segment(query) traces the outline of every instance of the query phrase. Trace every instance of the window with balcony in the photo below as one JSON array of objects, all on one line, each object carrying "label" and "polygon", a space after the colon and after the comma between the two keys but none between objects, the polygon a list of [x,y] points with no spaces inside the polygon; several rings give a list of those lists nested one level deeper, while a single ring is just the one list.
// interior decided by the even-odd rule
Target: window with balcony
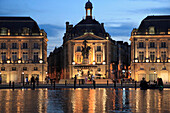
[{"label": "window with balcony", "polygon": [[16,67],[12,67],[12,71],[16,71]]},{"label": "window with balcony", "polygon": [[150,42],[150,48],[155,48],[155,42]]},{"label": "window with balcony", "polygon": [[139,52],[139,61],[142,62],[144,61],[144,52]]},{"label": "window with balcony", "polygon": [[1,71],[5,71],[5,67],[1,67]]},{"label": "window with balcony", "polygon": [[23,59],[21,60],[27,61],[28,59],[28,53],[27,52],[23,52]]},{"label": "window with balcony", "polygon": [[38,67],[34,67],[34,71],[37,71],[38,69]]},{"label": "window with balcony", "polygon": [[17,43],[12,43],[12,49],[17,49]]},{"label": "window with balcony", "polygon": [[81,47],[79,46],[77,46],[77,51],[80,52],[81,51]]},{"label": "window with balcony", "polygon": [[6,52],[2,52],[1,55],[2,61],[6,61]]},{"label": "window with balcony", "polygon": [[97,46],[97,51],[101,51],[101,46]]},{"label": "window with balcony", "polygon": [[34,62],[38,62],[38,52],[34,52]]},{"label": "window with balcony", "polygon": [[140,48],[144,48],[144,42],[139,42],[139,46],[138,47]]},{"label": "window with balcony", "polygon": [[34,43],[34,49],[38,49],[39,47],[38,48],[38,43]]},{"label": "window with balcony", "polygon": [[164,51],[165,52],[161,52],[161,60],[164,62],[166,59],[166,52]]},{"label": "window with balcony", "polygon": [[161,48],[166,48],[166,42],[161,42]]},{"label": "window with balcony", "polygon": [[23,67],[23,71],[27,71],[27,67]]},{"label": "window with balcony", "polygon": [[97,54],[97,62],[100,63],[101,61],[101,55],[99,54]]},{"label": "window with balcony", "polygon": [[27,43],[23,43],[23,49],[27,49],[28,47]]},{"label": "window with balcony", "polygon": [[6,43],[1,43],[1,49],[6,49]]},{"label": "window with balcony", "polygon": [[155,59],[155,52],[150,52],[150,59],[153,63]]},{"label": "window with balcony", "polygon": [[14,61],[18,60],[17,57],[17,52],[12,52],[12,60]]}]

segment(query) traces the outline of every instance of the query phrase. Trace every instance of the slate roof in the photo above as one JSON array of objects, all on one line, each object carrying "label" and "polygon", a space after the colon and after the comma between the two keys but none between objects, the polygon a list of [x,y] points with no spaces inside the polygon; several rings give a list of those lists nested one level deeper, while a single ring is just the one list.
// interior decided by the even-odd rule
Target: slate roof
[{"label": "slate roof", "polygon": [[20,33],[21,33],[24,27],[29,28],[30,32],[33,33],[40,33],[40,31],[39,27],[35,21],[30,17],[0,17],[0,30],[1,28],[5,28],[9,29],[11,34]]},{"label": "slate roof", "polygon": [[153,26],[154,28],[155,26],[155,30],[156,34],[159,34],[161,32],[165,32],[166,35],[168,33],[168,29],[170,29],[170,15],[166,15],[164,16],[147,16],[141,23],[138,29],[137,35],[138,34],[145,34],[146,32],[147,30],[148,32],[149,27]]}]

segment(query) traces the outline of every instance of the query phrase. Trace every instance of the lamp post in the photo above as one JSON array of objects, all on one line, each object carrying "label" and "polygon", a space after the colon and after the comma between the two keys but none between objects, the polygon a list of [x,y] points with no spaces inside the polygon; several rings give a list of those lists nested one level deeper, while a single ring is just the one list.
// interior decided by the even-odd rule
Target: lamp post
[{"label": "lamp post", "polygon": [[22,76],[23,80],[22,83],[23,81],[23,87],[24,85],[24,72],[22,72]]},{"label": "lamp post", "polygon": [[42,82],[43,84],[43,79],[44,81],[43,76],[43,60],[41,59],[40,58],[39,62],[42,66],[42,72],[39,73],[42,73]]}]

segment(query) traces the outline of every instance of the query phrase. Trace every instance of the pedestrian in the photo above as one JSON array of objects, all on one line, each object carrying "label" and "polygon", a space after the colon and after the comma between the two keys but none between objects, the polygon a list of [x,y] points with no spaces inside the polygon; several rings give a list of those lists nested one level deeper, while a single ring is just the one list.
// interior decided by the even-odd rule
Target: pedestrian
[{"label": "pedestrian", "polygon": [[25,80],[27,86],[28,83],[28,78],[27,76]]},{"label": "pedestrian", "polygon": [[2,82],[2,78],[0,74],[0,85]]},{"label": "pedestrian", "polygon": [[87,83],[87,79],[89,78],[85,77],[85,85]]},{"label": "pedestrian", "polygon": [[35,82],[34,77],[33,75],[31,79],[31,86],[32,84],[33,83]]},{"label": "pedestrian", "polygon": [[39,75],[37,75],[36,80],[38,86],[39,83]]}]

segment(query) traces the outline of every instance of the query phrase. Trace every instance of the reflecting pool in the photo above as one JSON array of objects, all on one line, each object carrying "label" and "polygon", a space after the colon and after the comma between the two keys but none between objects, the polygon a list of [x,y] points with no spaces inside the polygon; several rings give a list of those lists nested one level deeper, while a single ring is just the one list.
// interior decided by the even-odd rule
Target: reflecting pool
[{"label": "reflecting pool", "polygon": [[155,90],[146,90],[146,91],[138,89],[137,90],[129,88],[130,89],[108,89],[102,88],[100,89],[60,89],[54,90],[40,89],[34,90],[16,89],[18,90],[2,89],[0,91],[0,112],[5,113],[26,112],[37,113],[37,112],[44,113],[44,112],[51,113],[87,113],[107,113],[128,112],[134,112],[132,113],[139,112],[148,112],[157,113],[170,112],[170,89],[164,89],[163,91]]}]

